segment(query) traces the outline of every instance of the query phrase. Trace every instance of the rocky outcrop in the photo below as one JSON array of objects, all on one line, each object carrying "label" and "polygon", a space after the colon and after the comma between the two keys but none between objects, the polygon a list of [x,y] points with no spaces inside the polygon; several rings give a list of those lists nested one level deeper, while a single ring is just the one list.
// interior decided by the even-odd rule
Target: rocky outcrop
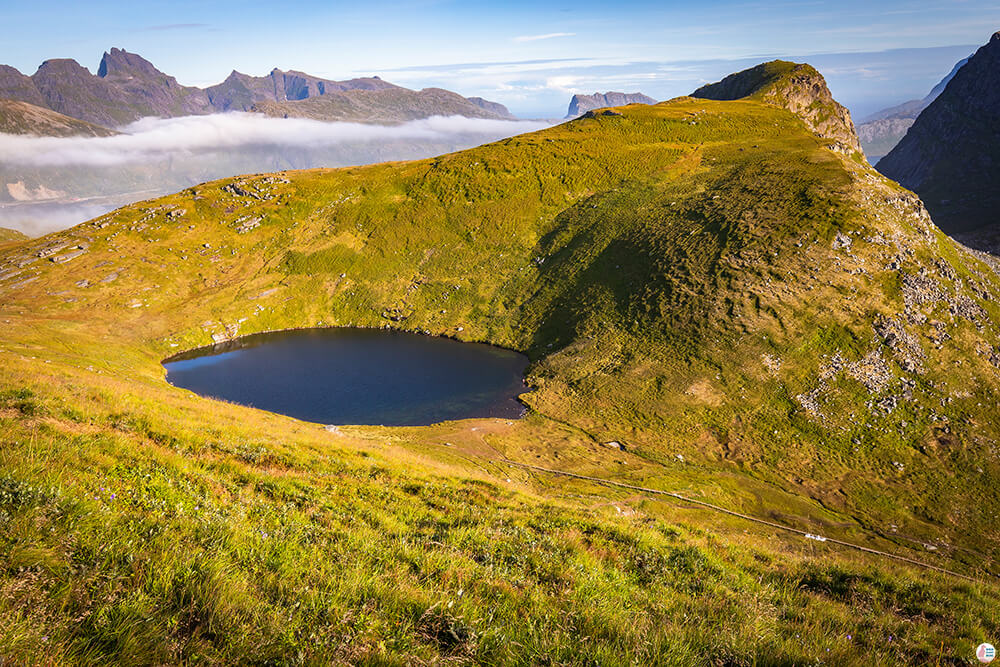
[{"label": "rocky outcrop", "polygon": [[970,232],[1000,226],[1000,131],[1000,34],[998,32],[961,67],[939,96],[921,113],[900,143],[878,163],[879,171],[920,195],[936,223],[947,233]]},{"label": "rocky outcrop", "polygon": [[591,95],[574,95],[570,101],[566,118],[576,118],[589,111],[606,107],[624,106],[630,104],[657,104],[656,100],[639,92],[633,93],[612,92],[603,93],[595,93]]},{"label": "rocky outcrop", "polygon": [[[335,93],[410,91],[385,81],[376,76],[337,81],[312,76],[303,72],[274,69],[267,76],[255,77],[234,71],[221,83],[205,89],[180,85],[175,78],[162,72],[141,56],[116,48],[104,53],[96,75],[72,59],[46,60],[30,78],[12,67],[0,65],[0,97],[25,102],[99,125],[115,127],[149,116],[166,117],[205,114],[223,111],[250,111],[259,105],[281,104],[319,98]],[[453,104],[436,112],[440,114],[456,113],[472,117],[513,119],[513,115],[502,105],[479,98],[467,99],[449,92],[463,101],[458,111]],[[399,115],[413,117],[431,116],[423,110],[396,109]]]},{"label": "rocky outcrop", "polygon": [[692,97],[717,100],[733,100],[750,98],[787,109],[801,118],[809,129],[819,136],[833,141],[833,147],[846,152],[862,152],[856,130],[848,110],[833,99],[823,76],[810,65],[776,60],[728,76],[719,82],[701,87],[692,93]]},{"label": "rocky outcrop", "polygon": [[942,91],[955,74],[969,59],[965,58],[957,63],[948,75],[935,85],[927,96],[921,99],[908,101],[901,104],[878,111],[864,119],[857,128],[862,147],[869,161],[874,164],[894,148],[912,125],[916,118]]}]

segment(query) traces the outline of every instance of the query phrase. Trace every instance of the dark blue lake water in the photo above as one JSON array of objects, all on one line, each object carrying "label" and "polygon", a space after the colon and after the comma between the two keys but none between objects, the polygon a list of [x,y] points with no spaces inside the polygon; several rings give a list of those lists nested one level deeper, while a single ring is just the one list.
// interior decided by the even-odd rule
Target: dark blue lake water
[{"label": "dark blue lake water", "polygon": [[517,418],[524,410],[515,397],[526,390],[522,379],[529,360],[524,355],[498,347],[393,331],[373,329],[332,328],[277,332],[248,336],[226,344],[190,351],[163,361],[169,383],[197,393],[309,421],[328,424],[426,425],[446,420],[482,417]]}]

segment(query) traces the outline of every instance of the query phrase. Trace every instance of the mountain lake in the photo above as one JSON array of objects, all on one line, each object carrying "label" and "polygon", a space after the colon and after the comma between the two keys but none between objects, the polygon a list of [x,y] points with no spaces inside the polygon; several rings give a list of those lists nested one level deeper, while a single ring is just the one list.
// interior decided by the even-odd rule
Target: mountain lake
[{"label": "mountain lake", "polygon": [[526,390],[523,378],[529,359],[520,353],[490,345],[381,329],[341,328],[318,328],[256,334],[175,355],[163,361],[169,384],[203,395],[319,423],[337,425],[415,426],[462,418],[519,418],[525,410],[516,397]]}]

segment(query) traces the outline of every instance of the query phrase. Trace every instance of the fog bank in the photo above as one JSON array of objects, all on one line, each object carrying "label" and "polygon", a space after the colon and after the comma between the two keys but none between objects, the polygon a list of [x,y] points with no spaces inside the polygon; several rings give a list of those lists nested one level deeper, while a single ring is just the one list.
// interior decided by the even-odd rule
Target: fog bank
[{"label": "fog bank", "polygon": [[59,138],[0,134],[0,226],[14,228],[34,236],[72,226],[129,202],[179,190],[204,181],[241,174],[321,167],[334,167],[430,157],[547,127],[544,122],[473,119],[462,117],[434,117],[390,126],[273,118],[246,112],[164,119],[146,118],[121,129],[123,134],[110,137],[77,137]]}]

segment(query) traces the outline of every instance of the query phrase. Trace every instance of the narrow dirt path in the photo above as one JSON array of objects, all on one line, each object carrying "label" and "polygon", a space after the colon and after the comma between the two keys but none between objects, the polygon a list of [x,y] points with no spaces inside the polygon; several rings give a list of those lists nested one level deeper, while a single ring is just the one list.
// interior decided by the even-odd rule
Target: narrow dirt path
[{"label": "narrow dirt path", "polygon": [[593,482],[602,485],[628,489],[661,496],[667,496],[678,500],[776,529],[797,534],[812,540],[838,545],[886,558],[892,559],[973,582],[979,582],[976,578],[928,563],[907,557],[824,536],[817,535],[801,530],[741,513],[716,505],[672,492],[655,489],[584,475],[501,459],[499,462],[525,470],[542,472],[550,474]]}]

